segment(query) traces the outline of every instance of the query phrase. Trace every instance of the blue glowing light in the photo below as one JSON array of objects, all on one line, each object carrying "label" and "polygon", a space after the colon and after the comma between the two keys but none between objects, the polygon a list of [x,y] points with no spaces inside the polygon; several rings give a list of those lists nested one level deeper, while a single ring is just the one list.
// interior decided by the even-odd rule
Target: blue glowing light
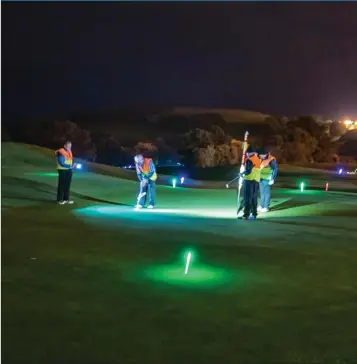
[{"label": "blue glowing light", "polygon": [[77,165],[76,163],[76,169],[80,170],[81,168],[82,170],[82,164],[78,163]]},{"label": "blue glowing light", "polygon": [[338,174],[340,174],[340,176],[343,172],[343,169],[341,169],[343,168],[339,169]]},{"label": "blue glowing light", "polygon": [[184,177],[181,177],[180,182],[182,185],[184,182]]}]

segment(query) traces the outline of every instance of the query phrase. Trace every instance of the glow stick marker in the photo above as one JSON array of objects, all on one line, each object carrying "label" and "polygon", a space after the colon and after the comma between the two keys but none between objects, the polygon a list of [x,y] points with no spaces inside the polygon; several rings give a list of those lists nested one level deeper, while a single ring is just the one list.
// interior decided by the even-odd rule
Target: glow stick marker
[{"label": "glow stick marker", "polygon": [[186,259],[185,274],[185,276],[188,272],[190,262],[191,258],[191,252],[188,252]]}]

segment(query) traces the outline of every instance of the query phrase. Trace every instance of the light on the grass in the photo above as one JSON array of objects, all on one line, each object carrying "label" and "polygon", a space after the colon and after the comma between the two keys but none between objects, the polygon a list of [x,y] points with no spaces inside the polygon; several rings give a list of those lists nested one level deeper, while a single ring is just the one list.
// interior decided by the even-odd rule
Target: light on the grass
[{"label": "light on the grass", "polygon": [[81,168],[82,170],[82,164],[78,163],[77,165],[76,163],[76,169],[80,170]]},{"label": "light on the grass", "polygon": [[188,252],[186,259],[185,272],[185,276],[188,272],[188,271],[192,255],[191,252]]},{"label": "light on the grass", "polygon": [[326,183],[325,187],[325,191],[328,191],[329,185],[329,183]]},{"label": "light on the grass", "polygon": [[305,187],[305,183],[303,182],[301,182],[300,185],[300,191],[303,192]]},{"label": "light on the grass", "polygon": [[341,169],[343,168],[339,169],[338,174],[340,174],[340,176],[343,172],[343,169]]},{"label": "light on the grass", "polygon": [[184,177],[181,177],[180,182],[182,185],[184,182]]},{"label": "light on the grass", "polygon": [[172,187],[175,188],[176,186],[177,181],[176,178],[173,178],[172,181]]}]

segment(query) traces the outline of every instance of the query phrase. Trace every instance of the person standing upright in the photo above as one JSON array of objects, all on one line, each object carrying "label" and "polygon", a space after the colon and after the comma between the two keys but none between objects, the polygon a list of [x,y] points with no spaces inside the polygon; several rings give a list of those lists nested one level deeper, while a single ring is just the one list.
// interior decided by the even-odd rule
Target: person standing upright
[{"label": "person standing upright", "polygon": [[149,194],[149,204],[147,208],[151,209],[155,207],[156,201],[156,185],[157,175],[154,163],[151,158],[145,158],[139,154],[134,157],[135,164],[136,168],[137,177],[140,182],[140,189],[139,194],[137,200],[136,208],[139,209],[144,207],[147,198],[147,194]]},{"label": "person standing upright", "polygon": [[260,206],[258,207],[258,211],[263,213],[268,212],[270,207],[271,191],[271,185],[274,184],[278,171],[278,167],[276,159],[269,151],[267,148],[263,148],[260,152],[259,156],[261,160],[261,177],[259,185],[260,189]]},{"label": "person standing upright", "polygon": [[69,140],[64,145],[64,147],[56,151],[57,163],[58,176],[57,199],[57,203],[61,205],[66,204],[73,204],[73,202],[70,198],[70,189],[72,178],[72,170],[74,166],[73,157],[72,150],[71,152],[72,144]]},{"label": "person standing upright", "polygon": [[239,216],[238,219],[255,220],[257,216],[258,192],[259,188],[260,176],[260,167],[261,161],[254,149],[250,145],[246,151],[247,158],[245,164],[245,170],[243,174],[244,181],[243,182],[244,195],[243,208],[243,216]]}]

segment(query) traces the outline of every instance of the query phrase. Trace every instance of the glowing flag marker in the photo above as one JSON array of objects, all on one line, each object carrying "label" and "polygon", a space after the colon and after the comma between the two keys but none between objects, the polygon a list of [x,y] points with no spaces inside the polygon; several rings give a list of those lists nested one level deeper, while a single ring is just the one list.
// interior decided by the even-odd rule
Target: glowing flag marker
[{"label": "glowing flag marker", "polygon": [[82,170],[82,164],[78,163],[77,165],[76,163],[76,169],[80,170],[81,168]]},{"label": "glowing flag marker", "polygon": [[177,183],[176,178],[173,178],[172,181],[172,187],[175,188],[176,186],[176,181]]},{"label": "glowing flag marker", "polygon": [[181,177],[180,182],[182,185],[184,182],[184,177]]},{"label": "glowing flag marker", "polygon": [[185,276],[188,272],[190,262],[192,254],[190,253],[192,252],[188,252],[186,259],[185,274],[184,272]]},{"label": "glowing flag marker", "polygon": [[329,183],[326,183],[325,187],[325,191],[328,191],[329,185]]},{"label": "glowing flag marker", "polygon": [[338,174],[342,175],[341,174],[343,173],[343,169],[339,169]]},{"label": "glowing flag marker", "polygon": [[305,186],[304,182],[301,182],[300,185],[300,191],[303,192],[305,187]]}]

